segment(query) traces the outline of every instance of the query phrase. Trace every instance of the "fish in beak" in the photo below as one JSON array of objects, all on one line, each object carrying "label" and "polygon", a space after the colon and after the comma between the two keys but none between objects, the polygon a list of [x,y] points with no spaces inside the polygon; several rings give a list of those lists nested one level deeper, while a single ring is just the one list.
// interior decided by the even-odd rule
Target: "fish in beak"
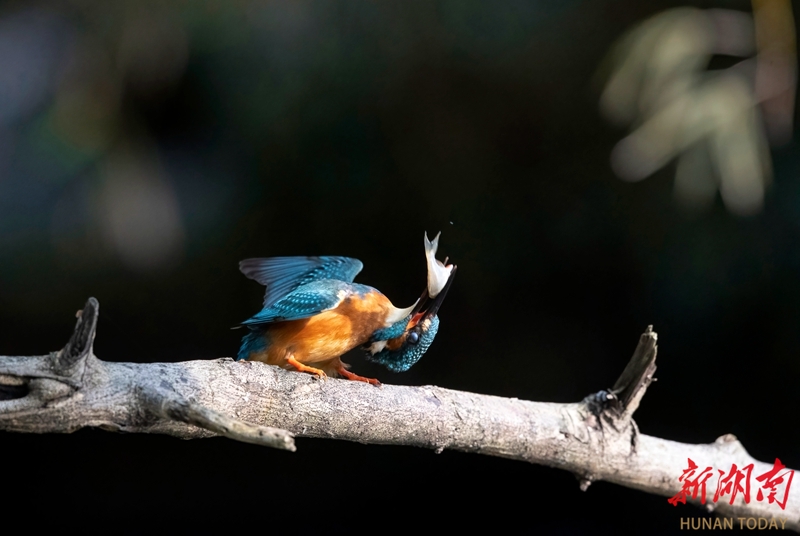
[{"label": "fish in beak", "polygon": [[424,320],[435,316],[445,297],[452,283],[457,267],[451,264],[446,264],[447,258],[444,263],[435,258],[438,247],[438,243],[441,232],[437,234],[433,241],[429,240],[426,231],[424,238],[428,272],[427,277],[427,287],[412,311],[412,317],[409,328]]},{"label": "fish in beak", "polygon": [[438,247],[438,243],[441,232],[437,234],[433,241],[429,240],[425,231],[424,240],[428,272],[428,282],[427,293],[430,298],[435,298],[449,282],[451,275],[454,270],[454,265],[446,265],[447,257],[444,263],[435,258]]}]

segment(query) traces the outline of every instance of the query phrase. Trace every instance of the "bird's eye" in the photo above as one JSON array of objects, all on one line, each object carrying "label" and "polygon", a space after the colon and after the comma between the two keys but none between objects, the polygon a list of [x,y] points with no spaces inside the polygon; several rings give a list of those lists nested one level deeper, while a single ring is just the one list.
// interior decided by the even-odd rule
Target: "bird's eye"
[{"label": "bird's eye", "polygon": [[419,333],[416,331],[412,331],[408,334],[407,339],[408,343],[412,344],[416,344],[419,340]]}]

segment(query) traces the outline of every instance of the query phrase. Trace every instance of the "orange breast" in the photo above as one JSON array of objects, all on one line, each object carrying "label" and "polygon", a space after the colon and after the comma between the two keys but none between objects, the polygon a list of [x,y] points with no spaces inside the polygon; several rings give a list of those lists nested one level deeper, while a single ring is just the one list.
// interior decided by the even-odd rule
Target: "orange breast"
[{"label": "orange breast", "polygon": [[336,358],[367,341],[374,331],[383,327],[391,304],[384,295],[375,290],[362,296],[354,295],[345,298],[338,307],[306,319],[280,322],[269,327],[267,331],[268,349],[249,358],[277,365],[284,365],[291,354],[300,362],[306,364],[320,364]]}]

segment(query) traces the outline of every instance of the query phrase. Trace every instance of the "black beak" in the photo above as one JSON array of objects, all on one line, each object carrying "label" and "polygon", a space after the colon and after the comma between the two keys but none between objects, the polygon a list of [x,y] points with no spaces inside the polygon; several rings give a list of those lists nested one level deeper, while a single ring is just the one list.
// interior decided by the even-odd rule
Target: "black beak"
[{"label": "black beak", "polygon": [[444,299],[452,283],[457,270],[457,266],[454,266],[445,285],[435,298],[431,299],[428,293],[427,286],[412,313],[412,317],[419,313],[422,313],[421,321],[426,318],[430,318],[436,314]]}]

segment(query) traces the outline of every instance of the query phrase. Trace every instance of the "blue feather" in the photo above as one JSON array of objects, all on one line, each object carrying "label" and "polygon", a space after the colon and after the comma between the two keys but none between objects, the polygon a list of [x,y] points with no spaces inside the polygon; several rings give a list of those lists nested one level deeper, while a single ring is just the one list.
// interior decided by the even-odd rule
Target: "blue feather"
[{"label": "blue feather", "polygon": [[386,328],[380,329],[374,332],[370,339],[370,342],[385,341],[399,337],[402,335],[411,319],[411,315],[406,316],[406,317]]},{"label": "blue feather", "polygon": [[268,346],[265,337],[265,333],[263,330],[255,329],[251,329],[242,339],[242,341],[239,352],[237,356],[237,360],[245,360],[254,352],[259,352],[265,350]]},{"label": "blue feather", "polygon": [[[317,281],[301,286],[282,298],[268,306],[264,307],[260,312],[241,324],[249,326],[291,320],[304,319],[337,307],[345,297],[354,289],[354,285],[335,280]],[[356,288],[362,285],[355,285]]]},{"label": "blue feather", "polygon": [[246,276],[267,287],[264,299],[264,307],[267,308],[296,289],[309,283],[322,280],[335,280],[351,283],[363,267],[361,261],[352,258],[336,256],[290,257],[252,258],[243,260],[239,264],[240,271]]},{"label": "blue feather", "polygon": [[410,344],[407,339],[400,348],[393,350],[387,348],[376,354],[367,353],[367,359],[374,362],[381,364],[393,372],[402,372],[406,371],[418,361],[425,353],[432,343],[438,331],[439,325],[439,318],[435,315],[430,319],[431,323],[428,329],[420,333],[420,337],[416,344]]}]

